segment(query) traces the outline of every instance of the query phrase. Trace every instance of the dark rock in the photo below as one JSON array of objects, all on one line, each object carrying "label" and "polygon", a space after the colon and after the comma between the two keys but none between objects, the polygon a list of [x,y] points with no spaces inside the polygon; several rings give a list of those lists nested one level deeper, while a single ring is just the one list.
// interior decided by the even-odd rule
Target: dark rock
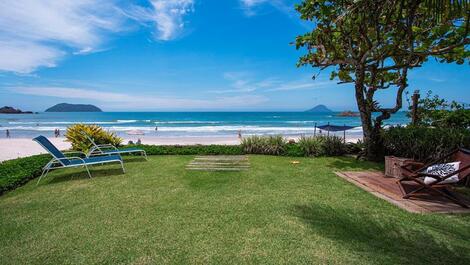
[{"label": "dark rock", "polygon": [[5,114],[31,114],[34,112],[28,111],[21,111],[20,109],[16,109],[12,107],[7,106],[3,106],[5,107],[0,108],[0,113]]}]

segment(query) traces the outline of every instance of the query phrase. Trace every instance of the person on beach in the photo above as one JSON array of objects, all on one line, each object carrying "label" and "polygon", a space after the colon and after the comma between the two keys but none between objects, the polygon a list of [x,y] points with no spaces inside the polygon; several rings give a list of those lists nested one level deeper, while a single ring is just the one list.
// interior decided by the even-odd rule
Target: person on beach
[{"label": "person on beach", "polygon": [[57,137],[60,137],[60,129],[57,129]]},{"label": "person on beach", "polygon": [[242,134],[241,130],[238,130],[238,138],[241,139],[242,139]]},{"label": "person on beach", "polygon": [[6,138],[10,138],[10,133],[9,129],[6,129]]},{"label": "person on beach", "polygon": [[155,132],[159,131],[158,130],[158,126],[155,127]]}]

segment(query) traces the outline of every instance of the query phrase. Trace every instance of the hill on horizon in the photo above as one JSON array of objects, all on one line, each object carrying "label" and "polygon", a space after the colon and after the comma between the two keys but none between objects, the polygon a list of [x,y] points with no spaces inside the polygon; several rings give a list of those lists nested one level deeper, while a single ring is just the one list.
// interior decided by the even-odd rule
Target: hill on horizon
[{"label": "hill on horizon", "polygon": [[319,104],[321,105],[318,105],[306,111],[307,112],[332,112],[332,110],[331,110],[324,105],[323,104]]},{"label": "hill on horizon", "polygon": [[45,112],[101,112],[103,111],[99,108],[93,105],[89,104],[77,104],[61,103],[53,106],[45,110]]}]

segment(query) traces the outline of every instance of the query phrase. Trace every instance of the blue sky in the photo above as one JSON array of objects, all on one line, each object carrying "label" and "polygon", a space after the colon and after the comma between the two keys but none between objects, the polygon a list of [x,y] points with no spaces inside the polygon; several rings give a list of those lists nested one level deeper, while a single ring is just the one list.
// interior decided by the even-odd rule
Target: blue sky
[{"label": "blue sky", "polygon": [[[296,61],[300,54],[291,44],[296,36],[311,29],[312,25],[301,21],[293,8],[295,0],[137,0],[133,1],[117,0],[104,1],[94,0],[56,1],[45,0],[0,1],[0,105],[10,105],[27,110],[40,111],[57,103],[92,103],[108,111],[294,111],[307,109],[317,104],[324,104],[335,110],[356,109],[352,87],[328,80],[329,72],[323,72],[314,82],[310,77],[319,71],[310,67],[296,68]],[[440,64],[431,60],[424,67],[411,71],[409,90],[431,90],[448,99],[470,103],[468,88],[470,73],[468,66]],[[377,98],[386,106],[394,103],[393,91],[387,91]]]}]

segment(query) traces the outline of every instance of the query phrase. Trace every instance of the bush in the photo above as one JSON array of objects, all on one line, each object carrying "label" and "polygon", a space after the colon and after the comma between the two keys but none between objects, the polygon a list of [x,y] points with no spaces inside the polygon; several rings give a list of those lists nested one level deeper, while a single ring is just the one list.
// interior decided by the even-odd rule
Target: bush
[{"label": "bush", "polygon": [[285,153],[287,143],[285,139],[281,135],[271,136],[259,136],[253,135],[255,136],[250,136],[242,139],[241,144],[242,149],[245,153],[250,154],[255,154],[276,155],[281,155]]},{"label": "bush", "polygon": [[322,137],[323,139],[322,138],[323,151],[321,155],[328,156],[340,156],[346,154],[346,145],[344,142],[343,138],[336,136],[328,136],[326,137]]},{"label": "bush", "polygon": [[359,140],[356,142],[350,142],[346,143],[345,147],[346,149],[346,153],[348,154],[355,155],[359,154],[364,150],[365,146],[363,142],[364,141]]},{"label": "bush", "polygon": [[136,147],[141,148],[146,151],[147,155],[242,155],[243,153],[241,146],[237,145],[208,145],[176,146],[168,146],[146,145],[130,145]]},{"label": "bush", "polygon": [[390,127],[384,131],[384,145],[386,154],[395,156],[412,158],[418,161],[427,162],[433,160],[453,151],[458,147],[470,148],[470,131],[466,129],[436,128],[414,127]]},{"label": "bush", "polygon": [[101,127],[97,125],[75,124],[69,127],[68,126],[65,136],[67,141],[71,142],[72,148],[74,150],[81,151],[86,153],[92,147],[92,143],[82,134],[85,133],[94,140],[95,144],[111,144],[115,146],[119,146],[123,140],[114,133],[105,130]]},{"label": "bush", "polygon": [[297,143],[287,143],[285,139],[281,136],[250,136],[242,140],[241,146],[244,153],[249,154],[281,155],[286,156],[338,156],[346,154],[346,146],[343,142],[342,138],[335,136],[330,136],[328,137],[324,136],[310,137],[302,136]]},{"label": "bush", "polygon": [[52,158],[48,155],[36,155],[28,157],[10,160],[0,163],[0,195],[9,190],[14,189],[24,184],[31,179],[38,177],[42,172],[42,167]]},{"label": "bush", "polygon": [[298,144],[302,152],[303,156],[319,156],[323,154],[324,142],[324,137],[303,136],[301,136],[298,142]]}]

